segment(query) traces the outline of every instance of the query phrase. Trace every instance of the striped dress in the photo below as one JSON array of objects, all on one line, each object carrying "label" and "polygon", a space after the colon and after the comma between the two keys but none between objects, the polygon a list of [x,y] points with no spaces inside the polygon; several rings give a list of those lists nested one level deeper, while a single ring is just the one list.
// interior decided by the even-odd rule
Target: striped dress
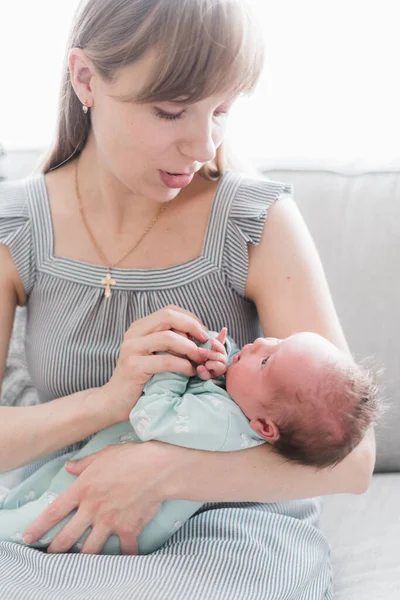
[{"label": "striped dress", "polygon": [[[255,305],[244,296],[248,266],[248,245],[259,243],[269,206],[284,194],[293,193],[290,185],[228,171],[220,180],[214,198],[201,256],[179,265],[155,270],[112,269],[116,282],[111,299],[104,299],[104,268],[55,256],[51,214],[44,176],[40,174],[23,180],[0,183],[0,242],[8,246],[29,298],[26,352],[30,377],[42,403],[89,388],[101,386],[109,380],[116,364],[123,336],[131,323],[169,304],[182,306],[197,314],[207,328],[218,332],[224,325],[241,347],[262,334]],[[124,599],[151,600],[333,600],[329,544],[318,527],[320,500],[310,499],[283,503],[207,503],[158,551],[146,556],[97,556],[74,554],[54,555],[9,542],[0,543],[0,596],[8,600],[73,600],[77,599],[110,600]],[[43,459],[22,470],[22,477],[26,477],[47,460]],[[55,452],[52,457],[80,448],[86,440]]]}]

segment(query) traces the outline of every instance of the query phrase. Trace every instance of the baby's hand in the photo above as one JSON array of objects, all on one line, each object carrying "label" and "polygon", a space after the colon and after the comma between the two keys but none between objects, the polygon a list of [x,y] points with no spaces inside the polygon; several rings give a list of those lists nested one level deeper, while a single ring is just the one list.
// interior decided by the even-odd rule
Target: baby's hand
[{"label": "baby's hand", "polygon": [[203,348],[200,349],[201,354],[205,362],[197,367],[197,373],[200,378],[204,380],[220,377],[226,373],[228,364],[228,357],[224,345],[228,328],[224,327],[220,332],[217,337],[210,340],[212,346],[211,350]]}]

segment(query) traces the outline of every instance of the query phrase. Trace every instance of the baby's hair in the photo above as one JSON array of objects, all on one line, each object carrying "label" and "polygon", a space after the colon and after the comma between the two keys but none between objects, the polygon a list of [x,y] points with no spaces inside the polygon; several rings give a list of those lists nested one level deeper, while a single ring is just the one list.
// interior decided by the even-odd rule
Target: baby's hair
[{"label": "baby's hair", "polygon": [[[272,446],[281,455],[300,464],[322,468],[337,465],[358,445],[369,427],[377,423],[384,410],[377,383],[378,373],[350,360],[339,364],[328,364],[314,386],[306,393],[296,393],[297,402],[289,404],[287,396],[279,401],[283,409],[279,421],[280,437]],[[303,415],[299,424],[299,410]]]}]

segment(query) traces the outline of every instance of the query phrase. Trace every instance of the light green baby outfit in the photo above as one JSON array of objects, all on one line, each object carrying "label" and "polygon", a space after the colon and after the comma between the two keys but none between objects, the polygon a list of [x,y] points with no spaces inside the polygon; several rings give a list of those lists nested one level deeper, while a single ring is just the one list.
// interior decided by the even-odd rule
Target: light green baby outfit
[{"label": "light green baby outfit", "polygon": [[[65,470],[64,463],[68,460],[77,460],[98,451],[111,444],[156,440],[189,448],[213,451],[233,451],[258,445],[265,441],[250,428],[249,421],[237,404],[233,401],[224,388],[224,377],[204,381],[197,376],[189,377],[179,373],[165,372],[153,376],[145,386],[142,395],[131,412],[129,421],[122,422],[100,431],[79,451],[66,454],[47,463],[16,487],[9,491],[0,502],[0,540],[24,544],[23,535],[28,526],[44,511],[50,503],[73,483],[76,478]],[[163,502],[153,519],[144,527],[138,539],[139,554],[147,554],[159,549],[203,504],[182,500],[168,500]],[[55,536],[77,511],[73,511],[32,546],[39,548],[47,548]],[[120,545],[118,536],[110,536],[100,554],[120,554]],[[231,339],[227,338],[225,345],[229,364],[239,349]],[[70,551],[78,553],[90,531],[90,527]],[[209,341],[199,346],[211,348]],[[218,336],[215,332],[209,332],[210,338]]]}]

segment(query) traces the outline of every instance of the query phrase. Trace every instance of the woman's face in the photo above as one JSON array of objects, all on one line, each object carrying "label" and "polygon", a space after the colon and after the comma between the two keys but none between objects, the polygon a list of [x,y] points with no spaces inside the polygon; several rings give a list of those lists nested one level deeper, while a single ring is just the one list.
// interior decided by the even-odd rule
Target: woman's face
[{"label": "woman's face", "polygon": [[145,197],[157,201],[163,201],[174,198],[188,183],[188,177],[169,180],[160,172],[185,173],[191,175],[198,171],[204,164],[215,158],[216,150],[223,140],[226,127],[227,114],[235,98],[221,95],[210,97],[191,105],[168,102],[158,102],[150,104],[139,104],[132,101],[121,101],[118,96],[133,96],[144,86],[149,70],[151,57],[128,66],[122,70],[118,79],[113,84],[107,84],[98,77],[92,78],[92,135],[94,136],[97,159],[128,189]]}]

